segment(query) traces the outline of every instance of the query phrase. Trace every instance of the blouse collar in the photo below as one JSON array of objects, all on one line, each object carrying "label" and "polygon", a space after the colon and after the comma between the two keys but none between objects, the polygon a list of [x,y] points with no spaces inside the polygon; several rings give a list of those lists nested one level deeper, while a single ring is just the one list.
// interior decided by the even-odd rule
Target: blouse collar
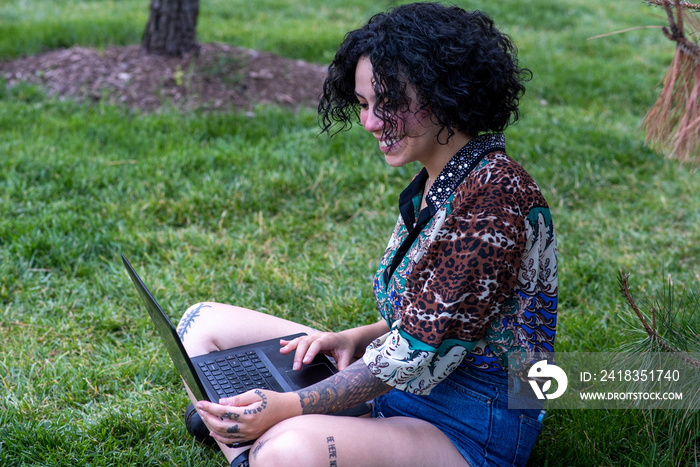
[{"label": "blouse collar", "polygon": [[[455,154],[442,170],[429,189],[426,201],[427,207],[419,215],[419,223],[424,216],[432,217],[486,154],[499,150],[505,152],[505,137],[503,133],[482,134],[471,140]],[[410,231],[416,223],[415,214],[414,197],[421,193],[428,177],[427,169],[423,168],[404,191],[400,194],[399,207],[404,223]]]}]

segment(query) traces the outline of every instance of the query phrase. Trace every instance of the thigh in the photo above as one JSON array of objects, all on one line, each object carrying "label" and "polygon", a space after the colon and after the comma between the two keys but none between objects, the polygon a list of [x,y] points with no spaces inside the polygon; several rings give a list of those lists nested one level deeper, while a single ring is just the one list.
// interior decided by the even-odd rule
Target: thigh
[{"label": "thigh", "polygon": [[177,331],[188,353],[191,357],[205,354],[216,351],[296,333],[303,332],[310,334],[317,331],[307,326],[260,312],[240,307],[213,302],[203,302],[192,306],[185,312],[177,327]]},{"label": "thigh", "polygon": [[253,446],[250,453],[250,467],[260,467],[284,465],[325,466],[360,465],[364,467],[403,467],[412,465],[468,467],[467,463],[447,437],[436,427],[425,421],[408,417],[394,417],[381,419],[360,417],[349,417],[326,415],[304,415],[283,421],[269,430]]},{"label": "thigh", "polygon": [[426,420],[440,429],[452,442],[472,466],[524,466],[543,424],[538,420],[539,410],[524,410],[508,409],[508,384],[506,373],[488,373],[476,370],[457,370],[435,387],[429,395],[416,395],[394,390],[374,399],[374,415],[390,418],[397,416],[409,416]]}]

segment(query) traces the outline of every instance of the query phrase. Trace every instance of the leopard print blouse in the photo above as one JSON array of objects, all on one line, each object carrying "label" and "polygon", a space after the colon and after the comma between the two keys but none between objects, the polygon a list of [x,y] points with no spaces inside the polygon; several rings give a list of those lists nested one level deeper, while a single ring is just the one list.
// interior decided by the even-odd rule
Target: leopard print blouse
[{"label": "leopard print blouse", "polygon": [[505,140],[502,133],[476,137],[457,153],[443,170],[428,192],[426,209],[419,211],[427,174],[424,168],[401,195],[399,202],[401,213],[375,277],[374,290],[380,314],[390,327],[390,331],[369,345],[363,358],[373,374],[389,385],[416,394],[426,394],[460,365],[486,371],[505,371],[509,357],[527,358],[538,352],[552,352],[554,343],[558,292],[556,241],[550,210],[537,185],[523,168],[505,154]]}]

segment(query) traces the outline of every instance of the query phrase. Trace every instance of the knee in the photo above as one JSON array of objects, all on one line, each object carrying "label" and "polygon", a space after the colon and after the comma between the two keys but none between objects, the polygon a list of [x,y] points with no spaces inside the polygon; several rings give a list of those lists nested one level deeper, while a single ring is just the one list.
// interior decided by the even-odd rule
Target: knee
[{"label": "knee", "polygon": [[328,465],[328,453],[323,444],[319,444],[318,435],[306,427],[301,416],[282,422],[270,430],[257,441],[250,451],[250,467],[278,467],[282,465],[324,466]]},{"label": "knee", "polygon": [[[193,350],[200,351],[202,350],[197,348],[207,344],[203,341],[207,340],[206,324],[208,320],[206,314],[207,310],[213,307],[214,303],[202,302],[191,306],[185,311],[177,326],[177,334],[189,352]],[[197,349],[190,348],[194,346]]]},{"label": "knee", "polygon": [[203,302],[190,306],[185,312],[181,318],[179,322],[177,327],[177,331],[181,338],[190,331],[197,321],[201,317],[203,310],[207,309],[212,307],[212,303]]}]

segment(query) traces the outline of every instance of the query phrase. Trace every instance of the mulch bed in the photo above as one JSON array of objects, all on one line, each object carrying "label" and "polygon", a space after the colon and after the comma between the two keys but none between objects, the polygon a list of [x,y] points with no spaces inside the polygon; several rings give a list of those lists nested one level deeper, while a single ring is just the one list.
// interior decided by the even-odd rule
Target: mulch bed
[{"label": "mulch bed", "polygon": [[183,110],[194,109],[226,110],[231,109],[250,110],[259,104],[272,104],[293,107],[317,105],[326,71],[324,66],[224,44],[200,44],[199,53],[179,58],[173,58],[144,54],[139,45],[112,47],[102,50],[77,46],[0,63],[0,75],[10,87],[21,81],[42,86],[49,95],[81,101],[105,101],[147,111],[154,111],[166,105]]}]

